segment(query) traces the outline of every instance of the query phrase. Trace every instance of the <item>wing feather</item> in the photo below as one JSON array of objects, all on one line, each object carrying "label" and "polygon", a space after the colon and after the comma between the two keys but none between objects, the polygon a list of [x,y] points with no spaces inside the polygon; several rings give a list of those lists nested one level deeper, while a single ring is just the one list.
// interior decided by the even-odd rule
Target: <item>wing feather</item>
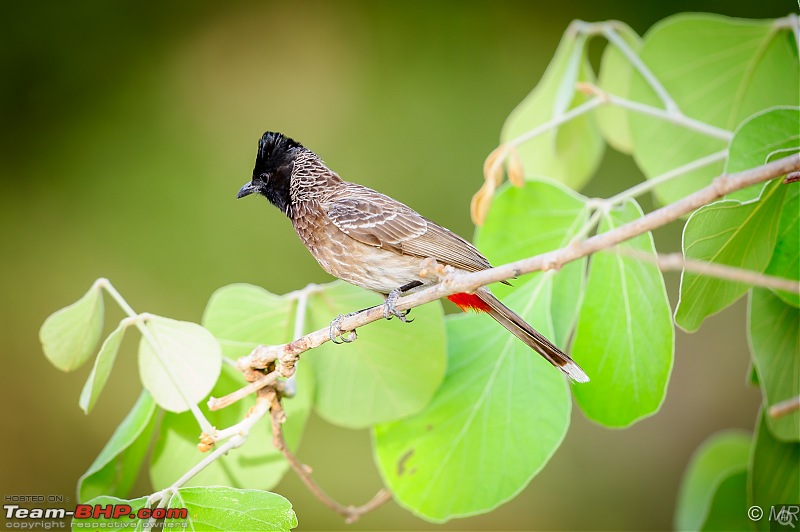
[{"label": "wing feather", "polygon": [[352,238],[366,244],[390,250],[402,254],[423,258],[432,257],[438,262],[469,271],[483,270],[491,267],[487,259],[470,243],[461,237],[421,216],[416,211],[393,199],[363,186],[346,182],[344,187],[340,187],[338,193],[322,202],[322,206],[331,222],[343,232]]}]

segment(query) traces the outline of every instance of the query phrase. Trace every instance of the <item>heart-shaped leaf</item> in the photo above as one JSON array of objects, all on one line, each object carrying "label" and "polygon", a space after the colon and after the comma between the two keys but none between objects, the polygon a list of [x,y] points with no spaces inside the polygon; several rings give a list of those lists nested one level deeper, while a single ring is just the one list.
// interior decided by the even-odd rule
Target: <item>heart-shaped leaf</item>
[{"label": "heart-shaped leaf", "polygon": [[[674,330],[670,315],[671,311],[662,275],[655,265],[614,251],[597,253],[591,259],[585,295],[581,307],[572,350],[573,355],[590,377],[590,382],[573,388],[576,400],[589,418],[607,426],[624,427],[658,411],[666,393],[674,355]],[[599,232],[610,230],[641,217],[643,212],[633,200],[628,200],[621,208],[608,212],[601,220]],[[647,233],[619,244],[620,251],[656,255],[651,233]]]},{"label": "heart-shaped leaf", "polygon": [[74,303],[52,314],[46,319],[41,328],[39,334],[44,353],[50,362],[59,369],[66,372],[72,371],[83,365],[94,354],[100,339],[103,325],[104,309],[102,294],[99,284],[95,283],[84,296]]},{"label": "heart-shaped leaf", "polygon": [[222,357],[220,345],[211,333],[200,325],[151,315],[146,320],[147,334],[142,337],[139,348],[139,370],[142,383],[161,407],[172,412],[184,412],[207,396],[216,382],[220,372]]},{"label": "heart-shaped leaf", "polygon": [[[376,423],[397,419],[417,412],[426,406],[442,381],[445,369],[446,345],[443,311],[438,301],[413,309],[413,323],[403,323],[397,320],[375,322],[358,330],[358,338],[355,342],[338,345],[329,342],[303,355],[303,362],[311,363],[318,378],[318,385],[315,406],[318,413],[329,422],[349,428],[363,428]],[[333,282],[311,296],[308,307],[308,327],[313,330],[328,327],[331,321],[339,315],[381,304],[382,298],[360,288],[341,282]]]}]

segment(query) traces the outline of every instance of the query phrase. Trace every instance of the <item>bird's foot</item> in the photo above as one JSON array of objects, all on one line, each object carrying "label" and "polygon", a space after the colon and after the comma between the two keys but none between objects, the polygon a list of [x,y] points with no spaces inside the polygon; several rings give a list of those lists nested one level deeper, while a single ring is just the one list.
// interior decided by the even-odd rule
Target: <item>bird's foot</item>
[{"label": "bird's foot", "polygon": [[402,293],[402,289],[395,289],[389,293],[384,304],[384,317],[388,320],[392,319],[392,317],[396,317],[401,321],[405,323],[409,323],[413,321],[413,317],[412,319],[405,318],[412,310],[408,309],[401,311],[396,308],[396,304],[397,300]]},{"label": "bird's foot", "polygon": [[342,331],[341,326],[342,321],[346,318],[357,314],[357,312],[347,314],[341,314],[331,321],[329,328],[329,336],[331,341],[336,344],[347,343],[354,342],[357,338],[357,334],[355,330],[346,332]]}]

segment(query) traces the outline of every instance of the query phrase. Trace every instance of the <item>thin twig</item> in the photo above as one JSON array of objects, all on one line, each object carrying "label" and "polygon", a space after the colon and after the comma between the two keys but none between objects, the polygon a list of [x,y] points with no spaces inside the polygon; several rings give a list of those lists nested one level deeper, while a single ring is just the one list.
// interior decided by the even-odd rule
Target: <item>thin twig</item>
[{"label": "thin twig", "polygon": [[607,103],[626,109],[655,117],[727,142],[733,138],[733,132],[693,119],[678,111],[672,112],[612,94],[591,83],[582,82],[578,84],[578,89],[587,94],[591,94],[603,99]]},{"label": "thin twig", "polygon": [[681,253],[661,254],[655,255],[616,247],[607,251],[634,258],[638,260],[653,263],[662,271],[679,271],[683,270],[714,277],[742,283],[796,293],[800,293],[800,282],[727,265],[689,259],[684,258]]},{"label": "thin twig", "polygon": [[[219,446],[167,488],[148,496],[147,506],[151,508],[154,503],[158,508],[166,507],[175,493],[191,479],[228,452],[243,445],[246,441],[252,428],[269,410],[270,403],[266,397],[259,396],[256,401],[256,405],[250,410],[245,418],[235,426],[214,435],[213,440],[218,441],[228,438],[226,442]],[[145,530],[153,529],[156,519],[150,519],[144,526]]]},{"label": "thin twig", "polygon": [[800,48],[800,18],[797,14],[793,13],[785,17],[776,19],[773,26],[776,30],[785,29],[791,29],[797,47]]},{"label": "thin twig", "polygon": [[[606,103],[600,98],[593,98],[575,107],[553,119],[508,141],[506,144],[513,146],[517,146],[551,130],[562,124],[588,112],[595,108],[600,106]],[[502,163],[503,158],[499,158],[499,163]]]},{"label": "thin twig", "polygon": [[228,394],[221,398],[209,398],[207,405],[210,411],[214,411],[222,409],[275,382],[278,376],[276,372],[271,372],[235,391]]},{"label": "thin twig", "polygon": [[768,414],[771,418],[776,419],[790,414],[800,409],[800,395],[792,398],[782,401],[771,406],[768,411]]},{"label": "thin twig", "polygon": [[634,51],[630,48],[625,40],[621,38],[617,30],[611,24],[605,23],[601,23],[602,27],[602,35],[619,50],[646,81],[663,102],[668,113],[683,114],[680,110],[677,104],[662,84]]},{"label": "thin twig", "polygon": [[[451,271],[438,284],[398,299],[395,306],[399,310],[409,309],[459,292],[471,292],[483,286],[540,270],[558,269],[567,263],[615,245],[667,224],[734,191],[784,175],[790,172],[800,170],[800,153],[731,175],[722,175],[714,179],[711,184],[673,203],[651,212],[638,219],[582,241],[571,243],[563,248],[482,271],[467,273]],[[262,346],[237,362],[240,368],[259,367],[259,357],[268,352],[270,359],[279,361],[278,370],[285,377],[294,372],[294,363],[304,351],[321,345],[330,340],[329,327],[324,327],[287,344],[272,346]],[[384,318],[384,307],[380,305],[344,318],[339,325],[343,333]]]},{"label": "thin twig", "polygon": [[608,199],[608,202],[614,204],[621,203],[627,199],[637,197],[666,182],[692,171],[725,159],[728,155],[728,150],[726,149],[708,155],[644,181]]},{"label": "thin twig", "polygon": [[270,372],[249,383],[243,387],[220,398],[210,397],[207,403],[209,410],[214,411],[219,410],[228,406],[267,386],[276,382],[278,377],[277,372]]},{"label": "thin twig", "polygon": [[272,401],[271,414],[271,421],[274,444],[283,454],[299,477],[315,497],[333,511],[343,516],[348,524],[356,521],[363,515],[374,510],[392,499],[392,495],[385,489],[380,489],[372,499],[361,506],[343,505],[331,498],[312,478],[310,468],[299,461],[295,455],[291,452],[286,444],[282,429],[282,423],[284,416],[282,407],[279,400],[276,396]]}]

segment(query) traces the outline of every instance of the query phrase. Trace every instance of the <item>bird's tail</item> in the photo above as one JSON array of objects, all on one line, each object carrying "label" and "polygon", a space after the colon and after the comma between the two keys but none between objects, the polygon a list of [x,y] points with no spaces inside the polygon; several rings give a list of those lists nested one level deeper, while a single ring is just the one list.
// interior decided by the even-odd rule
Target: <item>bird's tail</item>
[{"label": "bird's tail", "polygon": [[560,370],[570,379],[578,383],[588,382],[589,378],[583,370],[567,355],[537,331],[517,314],[506,306],[485,287],[480,289],[474,294],[457,294],[448,298],[464,310],[468,308],[486,312],[509,331]]}]

